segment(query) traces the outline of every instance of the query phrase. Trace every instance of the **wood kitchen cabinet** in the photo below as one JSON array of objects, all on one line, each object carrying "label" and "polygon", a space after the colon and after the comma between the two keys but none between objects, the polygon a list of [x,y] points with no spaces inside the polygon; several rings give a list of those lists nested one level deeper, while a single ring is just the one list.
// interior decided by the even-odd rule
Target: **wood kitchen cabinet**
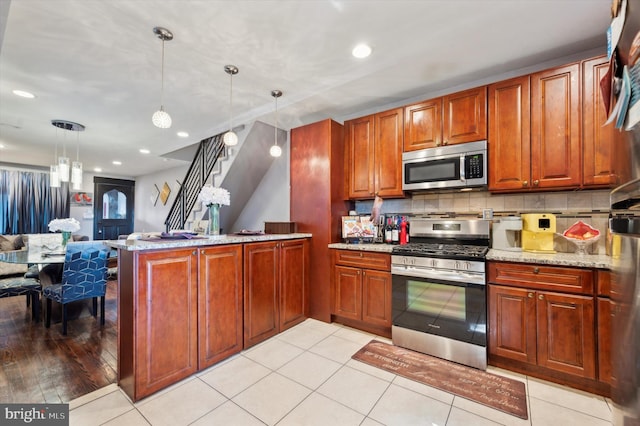
[{"label": "wood kitchen cabinet", "polygon": [[621,140],[623,132],[616,130],[613,122],[605,126],[607,117],[600,88],[600,81],[608,70],[608,61],[605,55],[587,60],[582,62],[583,93],[582,113],[583,171],[583,184],[584,188],[611,187],[628,180],[627,160],[616,157],[617,153],[615,147]]},{"label": "wood kitchen cabinet", "polygon": [[250,347],[304,320],[308,314],[307,289],[308,273],[308,242],[304,240],[289,240],[285,241],[273,241],[249,244],[244,246],[244,348]]},{"label": "wood kitchen cabinet", "polygon": [[199,249],[198,310],[199,337],[199,369],[204,369],[242,350],[243,346],[243,264],[242,260],[243,252],[241,244],[208,247]]},{"label": "wood kitchen cabinet", "polygon": [[406,152],[446,145],[478,141],[487,139],[487,86],[484,86],[425,101],[404,107],[404,120],[405,124],[403,151]]},{"label": "wood kitchen cabinet", "polygon": [[387,111],[351,120],[344,122],[345,134],[345,154],[348,195],[349,199],[370,199],[378,195],[383,198],[396,197],[403,197],[401,160],[403,139],[403,108],[398,108]]},{"label": "wood kitchen cabinet", "polygon": [[339,323],[343,319],[354,320],[349,325],[365,327],[364,330],[371,330],[381,329],[390,334],[391,320],[391,289],[390,254],[347,250],[334,250],[334,275],[333,286],[334,302],[333,313]]},{"label": "wood kitchen cabinet", "polygon": [[489,85],[489,191],[521,191],[578,188],[581,184],[582,147],[580,139],[581,108],[580,101],[580,64],[575,63]]},{"label": "wood kitchen cabinet", "polygon": [[119,250],[120,276],[124,274],[134,279],[119,278],[118,313],[118,384],[136,401],[197,372],[198,366],[198,257],[196,247],[168,251],[132,252]]},{"label": "wood kitchen cabinet", "polygon": [[590,269],[502,262],[488,262],[489,364],[510,369],[592,392],[606,395],[611,390],[600,376],[600,352],[607,342],[598,342],[594,272]]}]

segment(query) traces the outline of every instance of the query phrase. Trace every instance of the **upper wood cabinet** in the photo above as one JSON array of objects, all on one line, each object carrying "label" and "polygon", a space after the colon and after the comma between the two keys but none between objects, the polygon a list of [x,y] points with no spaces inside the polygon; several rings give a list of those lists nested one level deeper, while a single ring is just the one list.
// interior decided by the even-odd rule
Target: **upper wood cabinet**
[{"label": "upper wood cabinet", "polygon": [[575,63],[539,72],[534,74],[496,83],[489,86],[489,190],[494,191],[517,191],[558,189],[579,187],[582,180],[582,147],[580,139],[580,65]]},{"label": "upper wood cabinet", "polygon": [[403,151],[406,152],[439,146],[485,140],[487,136],[487,90],[486,85],[442,97],[429,100],[404,107],[405,130]]},{"label": "upper wood cabinet", "polygon": [[401,160],[403,135],[403,108],[398,108],[345,122],[346,172],[348,179],[348,199],[370,199],[378,195],[382,197],[403,197]]},{"label": "upper wood cabinet", "polygon": [[600,81],[608,70],[608,60],[605,56],[584,60],[582,64],[583,86],[583,98],[582,109],[583,125],[582,129],[583,135],[583,186],[588,187],[611,187],[626,178],[618,175],[625,172],[617,166],[614,146],[615,142],[621,137],[622,133],[616,130],[613,122],[605,126],[607,116],[603,102],[600,87]]}]

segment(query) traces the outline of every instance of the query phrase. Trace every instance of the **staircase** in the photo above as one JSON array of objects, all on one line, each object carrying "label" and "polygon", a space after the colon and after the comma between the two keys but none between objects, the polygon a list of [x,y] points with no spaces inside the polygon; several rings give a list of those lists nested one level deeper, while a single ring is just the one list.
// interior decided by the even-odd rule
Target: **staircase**
[{"label": "staircase", "polygon": [[211,137],[200,141],[198,149],[195,154],[194,159],[186,175],[165,221],[166,232],[173,229],[185,229],[188,219],[193,220],[193,211],[201,188],[206,182],[209,176],[217,169],[221,167],[219,160],[226,158],[226,148],[223,141],[223,133]]},{"label": "staircase", "polygon": [[[220,225],[222,232],[230,233],[236,220],[240,216],[275,159],[269,155],[269,148],[273,143],[274,133],[273,127],[256,120],[244,139],[234,148],[233,156],[223,142],[223,133],[201,141],[188,171],[165,221],[166,230],[179,229],[192,229],[192,222],[197,219],[208,219],[208,213],[197,200],[201,187],[209,181],[230,191],[231,198],[231,206],[222,206],[221,211]],[[286,141],[286,131],[279,129],[279,141]]]}]

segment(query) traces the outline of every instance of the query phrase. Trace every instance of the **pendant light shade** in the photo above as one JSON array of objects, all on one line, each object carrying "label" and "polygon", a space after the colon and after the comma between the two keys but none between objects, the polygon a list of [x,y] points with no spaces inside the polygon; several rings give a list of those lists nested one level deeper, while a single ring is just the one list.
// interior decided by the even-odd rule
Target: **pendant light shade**
[{"label": "pendant light shade", "polygon": [[277,102],[279,97],[282,96],[282,91],[278,90],[273,90],[271,93],[275,100],[275,114],[274,137],[274,145],[270,149],[270,155],[273,157],[280,157],[282,153],[282,149],[278,146],[277,142],[278,122],[278,109]]},{"label": "pendant light shade", "polygon": [[223,135],[223,139],[225,146],[235,146],[238,142],[238,138],[235,132],[233,132],[232,117],[232,101],[233,75],[238,74],[239,70],[236,66],[232,65],[225,65],[224,70],[230,77],[230,103],[229,112],[230,116],[229,123],[229,131]]},{"label": "pendant light shade", "polygon": [[172,122],[170,115],[164,110],[163,105],[164,79],[164,47],[165,41],[169,41],[173,39],[173,34],[168,29],[161,27],[154,27],[153,31],[162,41],[162,51],[161,74],[161,90],[160,109],[152,115],[152,122],[156,127],[164,129],[172,127]]},{"label": "pendant light shade", "polygon": [[55,188],[59,188],[60,186],[60,180],[58,172],[58,165],[51,165],[50,168],[50,187]]},{"label": "pendant light shade", "polygon": [[70,165],[69,158],[65,157],[59,157],[57,165],[52,165],[50,169],[50,185],[53,187],[59,187],[61,182],[69,182],[69,173],[71,170],[71,177],[72,189],[78,190],[82,188],[83,172],[82,164],[79,159],[79,132],[84,131],[85,130],[85,126],[81,124],[63,120],[52,120],[51,123],[56,127],[68,131],[72,131],[76,132],[76,160]]}]

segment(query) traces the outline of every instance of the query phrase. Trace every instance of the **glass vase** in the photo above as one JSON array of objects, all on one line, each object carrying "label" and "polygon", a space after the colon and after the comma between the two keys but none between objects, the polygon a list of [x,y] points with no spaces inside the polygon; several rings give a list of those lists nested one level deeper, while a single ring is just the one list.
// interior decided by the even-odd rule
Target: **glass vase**
[{"label": "glass vase", "polygon": [[69,231],[62,231],[62,248],[66,250],[66,246],[71,237],[71,234],[73,234]]},{"label": "glass vase", "polygon": [[219,211],[220,207],[219,204],[213,204],[208,206],[209,214],[209,221],[207,229],[207,235],[220,235],[219,216]]}]

